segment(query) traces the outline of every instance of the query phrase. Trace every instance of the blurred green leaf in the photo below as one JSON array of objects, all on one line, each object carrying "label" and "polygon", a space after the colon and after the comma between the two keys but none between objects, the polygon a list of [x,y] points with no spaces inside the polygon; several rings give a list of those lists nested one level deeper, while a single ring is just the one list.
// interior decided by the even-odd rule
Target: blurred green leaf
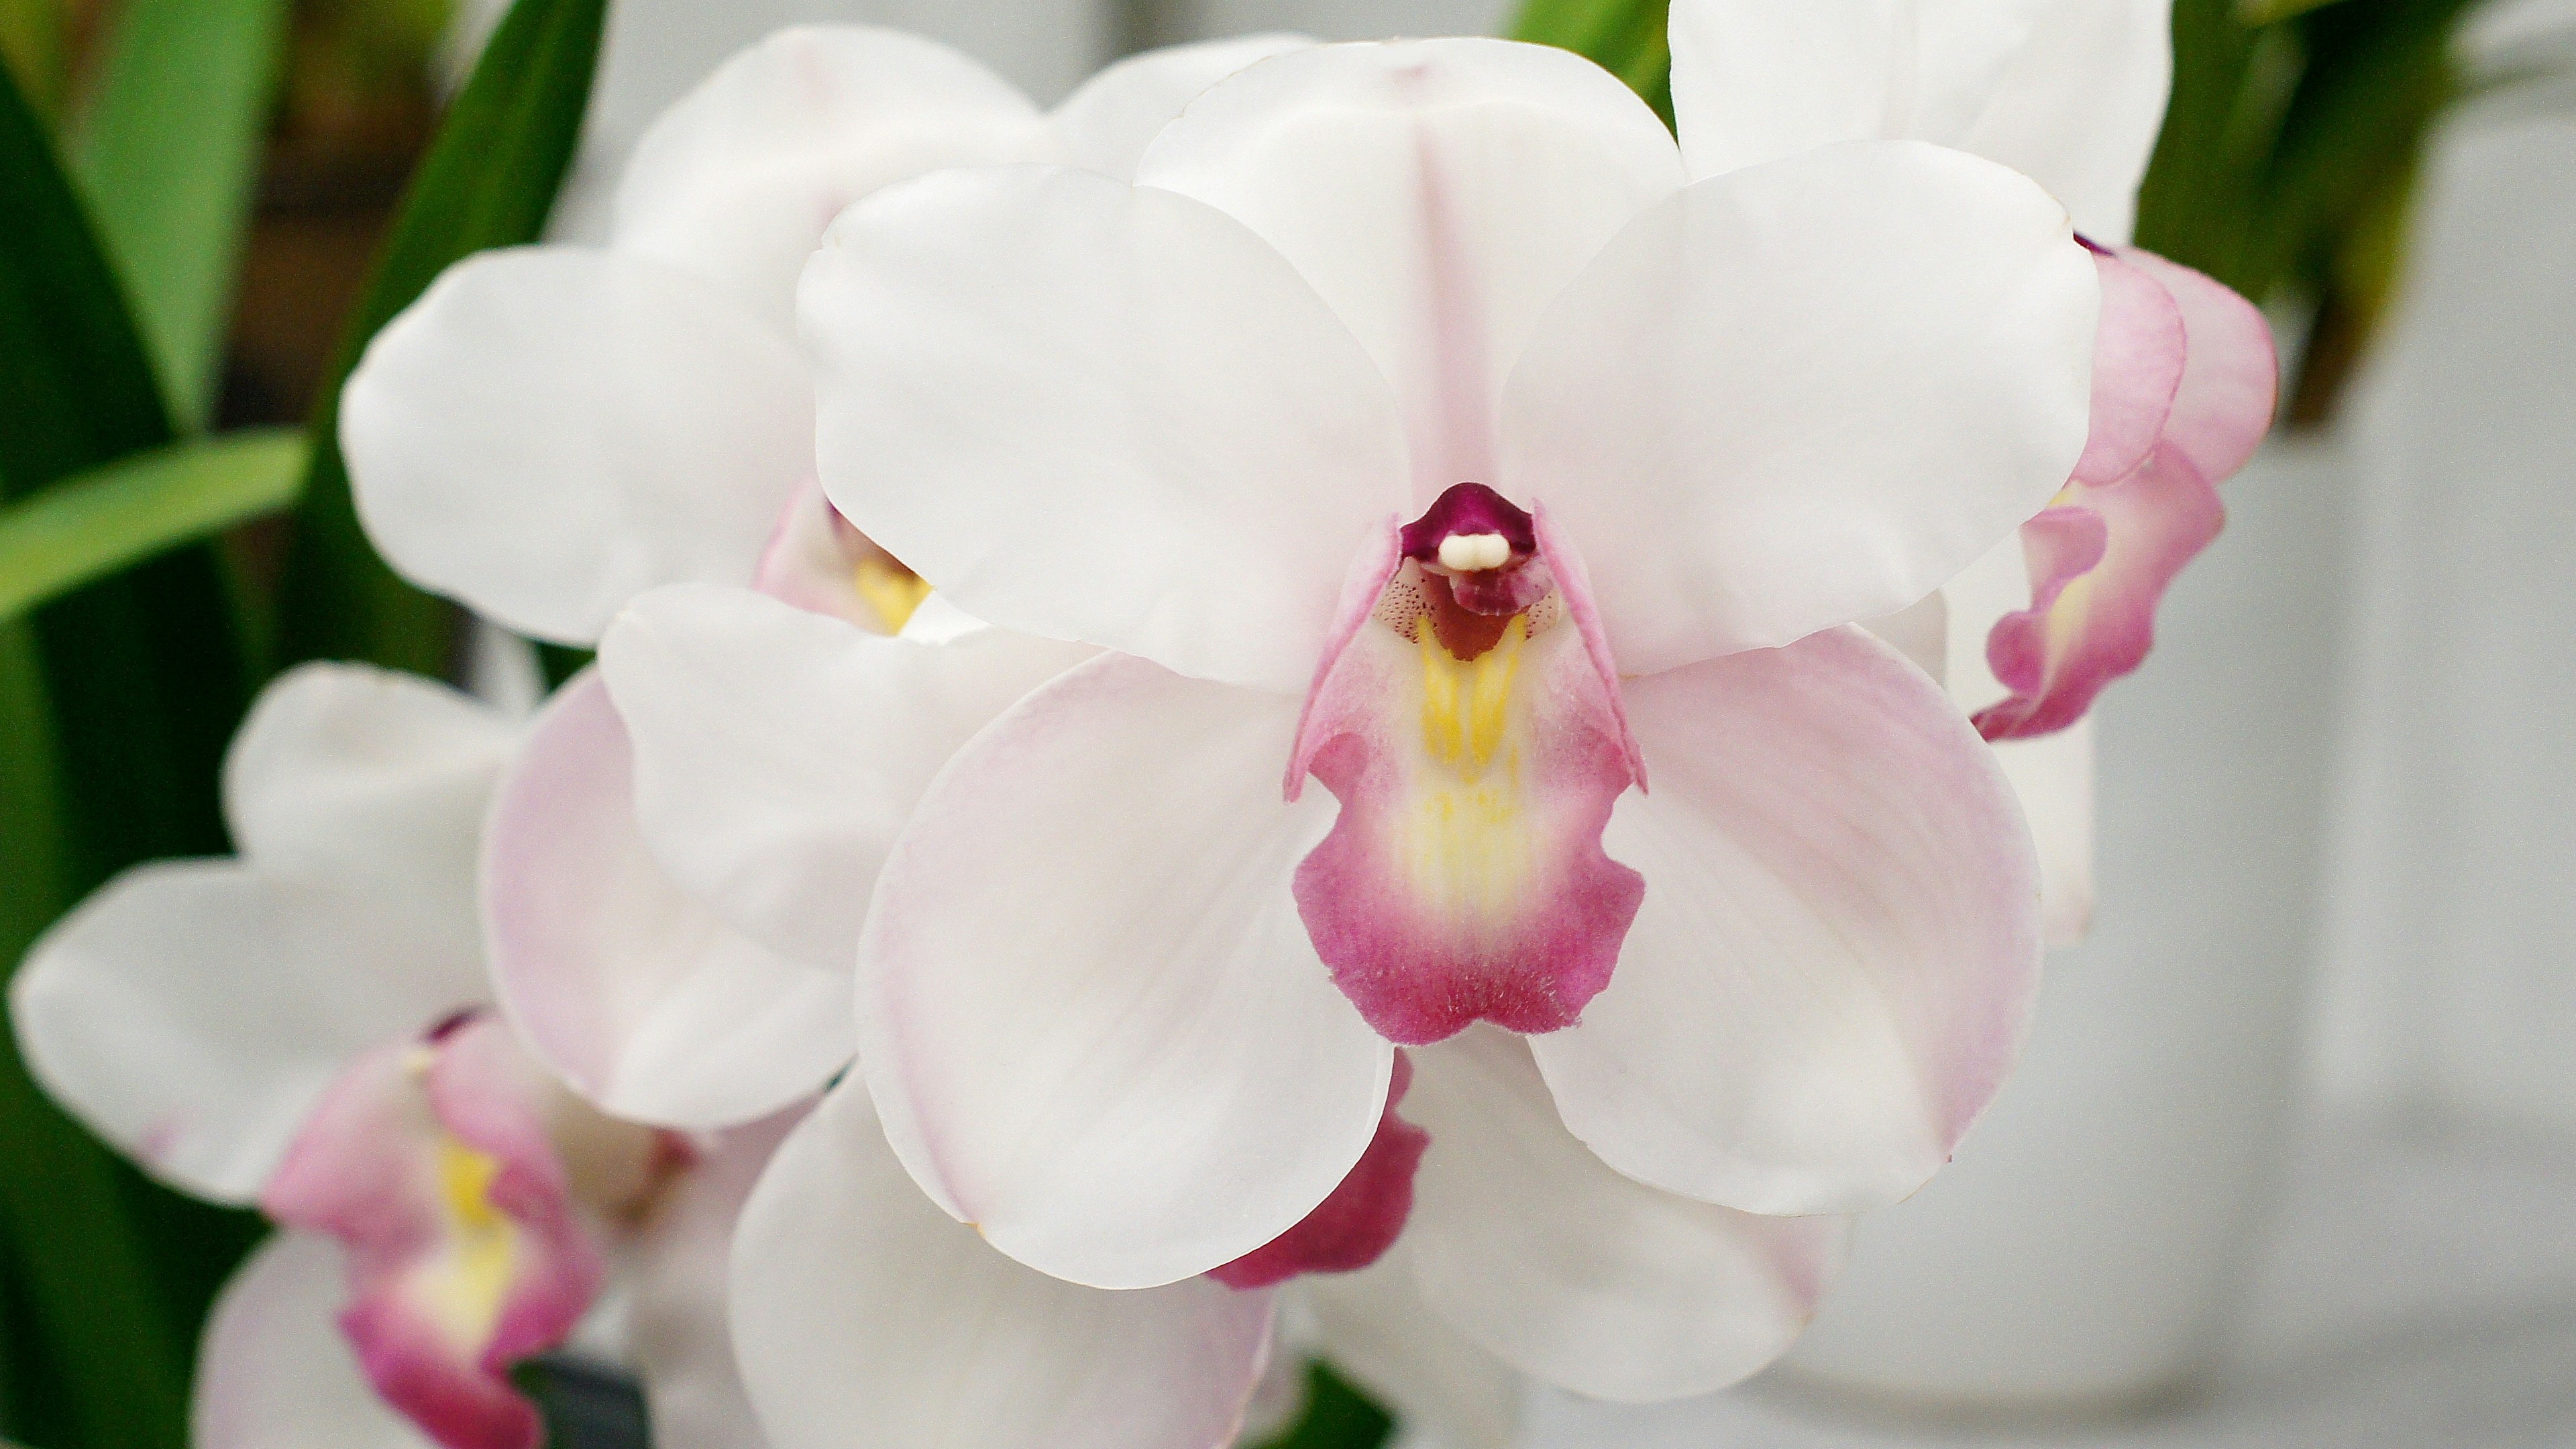
[{"label": "blurred green leaf", "polygon": [[1588,57],[1628,83],[1671,124],[1669,24],[1669,0],[1527,0],[1510,33],[1514,39],[1559,47]]},{"label": "blurred green leaf", "polygon": [[458,632],[454,608],[398,579],[369,546],[356,515],[337,438],[339,391],[368,339],[413,301],[446,266],[477,250],[532,241],[540,236],[574,154],[596,64],[607,0],[517,0],[457,98],[411,184],[362,305],[343,344],[311,430],[314,452],[280,604],[280,648],[287,662],[313,658],[361,659],[436,676],[446,674]]},{"label": "blurred green leaf", "polygon": [[204,427],[219,383],[234,278],[253,203],[289,9],[287,0],[130,0],[72,147],[72,163],[111,255],[117,260],[177,420],[189,432]]},{"label": "blurred green leaf", "polygon": [[[23,625],[0,630],[0,752],[11,761],[0,829],[14,861],[42,856],[25,877],[0,881],[9,903],[0,963],[14,963],[29,934],[113,870],[148,856],[218,851],[224,842],[214,783],[224,744],[243,706],[241,671],[212,554],[201,547],[173,551],[127,574],[50,602]],[[44,1365],[44,1384],[85,1449],[177,1449],[184,1441],[188,1353],[203,1300],[170,1288],[202,1265],[163,1260],[137,1236],[127,1210],[141,1187],[126,1168],[45,1102],[19,1066],[10,1039],[0,1046],[0,1218],[12,1267],[9,1292],[25,1304],[12,1363]],[[0,77],[0,333],[0,500],[37,497],[62,478],[172,440],[149,359],[44,126],[5,73]]]},{"label": "blurred green leaf", "polygon": [[1381,1449],[1393,1436],[1396,1425],[1388,1413],[1360,1393],[1320,1360],[1308,1364],[1308,1399],[1299,1421],[1260,1449]]},{"label": "blurred green leaf", "polygon": [[2236,0],[2237,18],[2241,24],[2251,27],[2266,25],[2289,19],[2339,1],[2335,0]]},{"label": "blurred green leaf", "polygon": [[63,0],[0,0],[0,63],[10,69],[28,103],[41,112],[50,112],[60,104],[65,69]]},{"label": "blurred green leaf", "polygon": [[32,498],[0,507],[0,623],[12,620],[26,609],[179,544],[192,542],[244,520],[281,509],[293,501],[309,460],[304,436],[291,430],[258,430],[136,455],[50,487]]}]

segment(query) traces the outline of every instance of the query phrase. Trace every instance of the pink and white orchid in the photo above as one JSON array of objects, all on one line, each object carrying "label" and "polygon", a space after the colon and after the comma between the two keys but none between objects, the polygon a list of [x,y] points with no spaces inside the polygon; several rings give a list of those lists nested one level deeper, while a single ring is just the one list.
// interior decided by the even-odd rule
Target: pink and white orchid
[{"label": "pink and white orchid", "polygon": [[228,1286],[206,1339],[195,1408],[197,1449],[260,1449],[302,1443],[438,1444],[445,1449],[534,1449],[540,1422],[506,1377],[512,1364],[563,1345],[615,1273],[642,1296],[635,1349],[664,1443],[730,1449],[756,1444],[722,1332],[723,1293],[685,1289],[680,1276],[728,1240],[734,1211],[779,1133],[774,1126],[691,1140],[600,1116],[538,1071],[488,1009],[472,890],[476,844],[486,801],[520,730],[442,686],[355,667],[308,666],[269,688],[234,744],[223,783],[239,858],[150,864],[122,875],[43,937],[12,985],[11,1010],[31,1070],[67,1108],[166,1182],[217,1202],[259,1205],[286,1228]]},{"label": "pink and white orchid", "polygon": [[[950,164],[1047,160],[1123,174],[1158,127],[1208,82],[1304,41],[1265,35],[1152,52],[1112,67],[1050,113],[964,54],[918,37],[867,26],[788,29],[731,60],[648,130],[623,178],[606,247],[530,246],[463,261],[377,338],[351,382],[341,424],[360,511],[376,544],[404,575],[537,637],[587,645],[636,592],[675,582],[741,584],[892,636],[926,592],[916,577],[837,518],[813,481],[812,382],[790,315],[796,274],[834,213],[879,187]],[[538,1056],[596,1104],[622,1116],[695,1130],[755,1119],[811,1094],[852,1056],[846,942],[817,952],[814,931],[767,930],[769,915],[731,916],[705,908],[693,854],[647,850],[634,815],[638,765],[602,683],[582,678],[551,705],[505,787],[488,886],[500,999]],[[886,709],[921,708],[955,724],[952,743],[1076,657],[1055,644],[951,636],[972,630],[954,619],[879,657]],[[874,790],[896,823],[945,751],[916,736]],[[656,798],[649,760],[640,766],[648,811]]]},{"label": "pink and white orchid", "polygon": [[[807,336],[823,367],[821,463],[836,509],[997,630],[1108,650],[1019,701],[941,769],[891,854],[862,825],[880,736],[861,677],[885,642],[733,589],[674,588],[639,597],[603,642],[604,672],[647,770],[645,832],[727,918],[858,947],[866,1109],[845,1081],[807,1131],[885,1138],[940,1206],[1016,1258],[1074,1282],[1162,1292],[1293,1247],[1320,1217],[1407,1223],[1388,1260],[1456,1330],[1523,1371],[1604,1397],[1657,1398],[1721,1387],[1768,1362],[1802,1325],[1838,1257],[1842,1223],[1822,1216],[1900,1197],[1936,1169],[2007,1070],[2036,984],[2038,882],[2007,786],[1964,717],[1899,656],[1848,626],[1926,595],[2045,506],[2083,451],[2099,283],[2060,206],[2003,167],[1917,143],[1834,147],[1692,184],[1669,132],[1614,78],[1564,53],[1485,40],[1304,50],[1219,82],[1148,148],[1135,180],[1039,165],[946,173],[878,194],[837,223],[802,290]],[[739,1275],[800,1284],[823,1245],[745,1233]],[[1406,1064],[1402,1118],[1430,1133],[1417,1178],[1374,1171]],[[800,1224],[841,1213],[832,1176],[805,1170]]]},{"label": "pink and white orchid", "polygon": [[1854,140],[1915,138],[1976,153],[2028,173],[2066,204],[2101,269],[2104,295],[2091,440],[2060,495],[2020,533],[1883,632],[1944,682],[1998,750],[2039,839],[2051,942],[2064,945],[2082,934],[2092,910],[2091,707],[2105,687],[2143,663],[2163,589],[2218,532],[2224,518],[2215,487],[2242,467],[2271,422],[2276,369],[2270,330],[2253,306],[2206,277],[2129,246],[2139,188],[2163,119],[2171,77],[2171,0],[1826,0],[1786,7],[1759,0],[1678,0],[1673,8],[1674,98],[1686,156],[1698,175]]}]

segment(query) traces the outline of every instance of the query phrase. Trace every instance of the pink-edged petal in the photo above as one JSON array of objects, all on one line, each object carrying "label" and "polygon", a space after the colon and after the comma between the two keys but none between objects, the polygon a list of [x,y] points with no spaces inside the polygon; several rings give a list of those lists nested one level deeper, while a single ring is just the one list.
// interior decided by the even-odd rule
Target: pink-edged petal
[{"label": "pink-edged petal", "polygon": [[1737,1212],[1662,1192],[1612,1171],[1565,1131],[1522,1040],[1483,1027],[1420,1053],[1417,1099],[1433,1140],[1422,1170],[1417,1218],[1404,1243],[1425,1300],[1456,1330],[1535,1378],[1597,1398],[1640,1403],[1709,1392],[1739,1381],[1775,1359],[1805,1326],[1841,1261],[1847,1221],[1833,1217],[1773,1218]]},{"label": "pink-edged petal", "polygon": [[733,1253],[733,1330],[746,1381],[774,1449],[841,1449],[857,1442],[888,1449],[1216,1449],[1230,1443],[1266,1356],[1272,1307],[1267,1292],[1239,1293],[1202,1278],[1134,1292],[1106,1292],[1062,1282],[1011,1262],[924,1199],[887,1146],[858,1082],[847,1082],[787,1139],[744,1210]]},{"label": "pink-edged petal", "polygon": [[2072,727],[2041,738],[1995,742],[1995,754],[2022,805],[2037,850],[2041,874],[2042,911],[2046,943],[2053,949],[2078,944],[2089,931],[2095,907],[2094,731],[2089,717]]},{"label": "pink-edged petal", "polygon": [[1295,34],[1271,32],[1159,48],[1128,57],[1105,68],[1078,89],[1049,116],[1049,128],[1057,160],[1122,179],[1132,179],[1140,158],[1163,129],[1207,87],[1261,61],[1315,45],[1313,38]]},{"label": "pink-edged petal", "polygon": [[360,514],[374,542],[410,580],[460,599],[520,632],[565,642],[590,642],[628,596],[652,585],[690,579],[747,582],[780,509],[811,465],[811,388],[792,338],[765,326],[700,279],[644,258],[570,248],[523,248],[480,254],[453,267],[371,343],[343,398],[340,430]]},{"label": "pink-edged petal", "polygon": [[1544,600],[1500,624],[1500,636],[1475,657],[1461,659],[1433,620],[1446,580],[1408,565],[1309,697],[1296,756],[1342,803],[1330,836],[1299,865],[1295,895],[1317,952],[1372,1027],[1402,1045],[1440,1040],[1481,1019],[1529,1033],[1564,1028],[1607,983],[1645,884],[1601,851],[1601,833],[1617,797],[1637,780],[1616,681],[1589,617],[1580,561],[1547,531],[1531,565],[1553,579]]},{"label": "pink-edged petal", "polygon": [[797,275],[827,226],[844,207],[882,187],[941,168],[1033,159],[1043,133],[1042,117],[1017,89],[970,56],[926,37],[873,26],[815,25],[785,28],[734,56],[655,122],[638,143],[615,197],[614,248],[686,269],[721,288],[752,315],[789,335]]},{"label": "pink-edged petal", "polygon": [[1290,691],[1304,688],[1332,620],[1336,585],[1355,547],[1406,501],[1402,438],[1391,395],[1362,348],[1286,262],[1239,223],[1194,200],[1079,170],[1033,167],[945,173],[881,195],[844,215],[807,271],[801,316],[820,363],[821,471],[833,501],[850,520],[976,617],[1026,632],[1120,649],[1194,676]]},{"label": "pink-edged petal", "polygon": [[741,589],[683,584],[639,597],[602,641],[602,670],[633,742],[637,813],[654,856],[678,883],[731,925],[774,951],[823,971],[848,971],[878,868],[929,782],[956,749],[1017,699],[1090,656],[1088,649],[987,627],[944,642],[882,637]]},{"label": "pink-edged petal", "polygon": [[1634,216],[1684,183],[1672,137],[1634,93],[1598,67],[1559,49],[1468,37],[1426,41],[1326,46],[1271,61],[1213,87],[1156,141],[1136,170],[1139,183],[1192,196],[1242,221],[1290,260],[1366,347],[1400,398],[1411,448],[1415,510],[1456,483],[1495,481],[1495,418],[1502,385],[1551,298]]},{"label": "pink-edged petal", "polygon": [[1414,1175],[1429,1138],[1397,1114],[1410,1080],[1410,1066],[1399,1052],[1377,1136],[1335,1191],[1289,1231],[1253,1252],[1210,1271],[1208,1276],[1235,1289],[1264,1288],[1307,1274],[1345,1274],[1363,1270],[1380,1260],[1397,1239],[1412,1208]]},{"label": "pink-edged petal", "polygon": [[2090,430],[2087,445],[2072,474],[2077,481],[2096,484],[2114,482],[2143,463],[2165,431],[2185,372],[2186,342],[2183,315],[2172,294],[2143,269],[2115,254],[2098,250],[2093,253],[2102,287],[2103,305],[2096,345]]},{"label": "pink-edged petal", "polygon": [[419,1041],[400,1041],[360,1059],[332,1086],[262,1195],[262,1208],[288,1227],[338,1238],[347,1251],[351,1294],[338,1322],[379,1394],[444,1449],[533,1449],[543,1441],[539,1415],[507,1380],[513,1363],[562,1343],[597,1293],[605,1268],[573,1209],[567,1178],[546,1130],[547,1086],[496,1019],[483,1016]]},{"label": "pink-edged petal", "polygon": [[729,1266],[734,1234],[745,1201],[788,1132],[808,1114],[805,1103],[765,1120],[725,1131],[703,1145],[687,1171],[678,1176],[644,1225],[635,1249],[631,1345],[646,1395],[656,1449],[767,1449],[738,1368],[730,1326]]},{"label": "pink-edged petal", "polygon": [[1509,383],[1502,491],[1542,499],[1587,557],[1603,621],[1624,673],[1652,673],[1736,649],[1780,645],[1828,626],[1893,613],[1926,595],[2044,506],[2084,451],[2100,290],[2095,267],[2054,202],[2025,179],[1971,157],[1911,142],[1830,147],[1704,181],[1645,214],[1559,296]]},{"label": "pink-edged petal", "polygon": [[597,670],[576,678],[552,699],[496,799],[483,868],[483,890],[494,981],[500,1001],[541,1059],[577,1091],[610,1114],[677,1128],[709,1128],[753,1120],[813,1091],[850,1057],[849,974],[785,958],[731,929],[669,879],[649,851],[635,815],[633,749]]},{"label": "pink-edged petal", "polygon": [[2062,500],[2023,529],[2033,583],[2033,606],[1998,622],[1988,644],[1989,666],[2011,695],[1975,716],[1979,730],[1992,740],[2031,738],[2065,728],[2083,716],[2106,686],[2138,668],[2152,647],[2156,609],[2169,582],[2223,529],[2225,513],[2216,489],[2179,447],[2167,443],[2144,466],[2109,486],[2070,485]]},{"label": "pink-edged petal", "polygon": [[1446,1449],[1511,1449],[1520,1442],[1526,1382],[1503,1361],[1450,1326],[1425,1302],[1409,1252],[1400,1244],[1376,1264],[1360,1272],[1303,1279],[1290,1291],[1313,1323],[1323,1354],[1335,1370],[1389,1409],[1411,1432]]},{"label": "pink-edged petal", "polygon": [[189,861],[137,866],[98,892],[39,939],[10,985],[10,1017],[29,1068],[57,1102],[164,1181],[221,1202],[251,1202],[325,1087],[354,1056],[388,1037],[417,1032],[485,994],[479,960],[412,931],[408,902],[323,885],[275,879],[234,861]]},{"label": "pink-edged petal", "polygon": [[[1982,90],[1965,131],[1924,129],[1920,136],[1995,160],[2035,179],[2067,206],[2081,232],[2112,246],[2127,241],[2134,226],[2138,189],[2165,118],[2173,77],[2172,0],[2019,0],[2014,6],[2024,30],[2001,71]],[[1927,36],[1991,5],[1991,0],[1951,0],[1923,8]]]},{"label": "pink-edged petal", "polygon": [[2145,272],[2167,290],[2182,312],[2189,357],[2164,435],[2211,483],[2223,483],[2244,467],[2273,424],[2279,372],[2274,338],[2264,315],[2243,297],[2204,274],[2131,247],[2118,253],[2122,261]]},{"label": "pink-edged petal", "polygon": [[1849,628],[1628,683],[1629,714],[1658,776],[1656,793],[1623,798],[1604,843],[1647,878],[1646,896],[1613,980],[1576,1026],[1531,1044],[1571,1130],[1620,1172],[1675,1193],[1760,1213],[1855,1211],[1906,1197],[1938,1168],[2010,1070],[2026,1028],[2040,969],[2039,881],[2028,835],[1996,761],[1937,687],[1886,646]]},{"label": "pink-edged petal", "polygon": [[351,960],[345,969],[411,972],[425,957],[456,964],[438,978],[456,988],[446,1006],[477,999],[484,993],[468,971],[481,954],[474,905],[474,865],[490,796],[520,736],[518,723],[463,693],[418,677],[359,665],[309,664],[286,673],[263,690],[227,753],[222,783],[227,821],[240,853],[264,875],[333,886],[370,895],[420,937],[414,948],[387,962]]},{"label": "pink-edged petal", "polygon": [[1134,657],[1104,656],[1041,688],[964,748],[934,783],[882,874],[860,949],[861,1060],[895,1150],[939,1204],[1021,1262],[1072,1281],[1124,1289],[1173,1282],[1239,1258],[1286,1232],[1340,1185],[1379,1130],[1394,1054],[1331,983],[1298,918],[1289,880],[1330,819],[1326,802],[1282,803],[1275,771],[1289,752],[1295,700],[1182,678]]},{"label": "pink-edged petal", "polygon": [[430,1442],[374,1393],[334,1320],[347,1291],[342,1249],[324,1236],[288,1231],[263,1244],[234,1274],[215,1303],[200,1347],[191,1412],[192,1449],[425,1449]]}]

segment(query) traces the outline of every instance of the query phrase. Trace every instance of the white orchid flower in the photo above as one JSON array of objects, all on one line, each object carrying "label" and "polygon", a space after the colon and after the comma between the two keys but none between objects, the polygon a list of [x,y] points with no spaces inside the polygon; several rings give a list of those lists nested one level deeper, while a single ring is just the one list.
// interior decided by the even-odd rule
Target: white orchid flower
[{"label": "white orchid flower", "polygon": [[2277,370],[2269,327],[2250,304],[2207,277],[2130,246],[2139,189],[2163,121],[2172,74],[2171,0],[1829,0],[1790,6],[1760,0],[1678,0],[1673,8],[1674,96],[1686,160],[1699,176],[1845,141],[1915,138],[1975,153],[2025,172],[2062,200],[2096,254],[2104,289],[2091,440],[2063,492],[2022,531],[1883,632],[1946,684],[1998,749],[2038,837],[2051,943],[2080,938],[2094,908],[2090,709],[2104,688],[2144,662],[2164,588],[2218,534],[2224,514],[2215,488],[2242,467],[2270,424]]},{"label": "white orchid flower", "polygon": [[[605,675],[636,742],[648,839],[728,922],[860,959],[861,1068],[893,1151],[942,1208],[1018,1259],[1070,1281],[1133,1290],[1233,1274],[1248,1260],[1302,1272],[1319,1221],[1364,1222],[1443,1320],[1517,1369],[1605,1398],[1665,1398],[1729,1384],[1774,1357],[1809,1316],[1839,1256],[1843,1223],[1830,1215],[1901,1197],[1936,1169],[2007,1070],[2028,1013],[2040,951],[2036,866],[1994,757],[1932,682],[1850,625],[1922,598],[2042,509],[2084,452],[2100,287],[2060,205],[2004,167],[1916,142],[1834,146],[1692,182],[1670,133],[1614,78],[1561,51],[1461,40],[1304,50],[1211,88],[1145,152],[1134,181],[1059,166],[953,171],[882,192],[838,221],[802,288],[806,335],[822,365],[822,475],[838,511],[1000,630],[1107,650],[1013,706],[941,768],[889,858],[872,755],[892,748],[865,677],[887,642],[739,590],[676,587],[637,598],[603,641]],[[742,1278],[795,1283],[827,1243],[744,1236]],[[1430,1133],[1417,1184],[1367,1168],[1405,1120]],[[806,1172],[795,1220],[828,1221],[839,1187]],[[849,1082],[809,1132],[861,1118]],[[1342,805],[1297,790],[1311,767]]]},{"label": "white orchid flower", "polygon": [[306,666],[266,690],[227,757],[223,792],[239,858],[145,864],[105,887],[40,939],[11,987],[11,1014],[32,1072],[80,1120],[168,1184],[219,1203],[260,1206],[285,1227],[229,1284],[208,1327],[194,1405],[196,1449],[273,1449],[279,1445],[440,1445],[447,1449],[534,1449],[541,1425],[505,1375],[517,1360],[561,1346],[613,1277],[636,1294],[633,1352],[665,1445],[725,1449],[757,1443],[723,1335],[724,1295],[691,1286],[729,1238],[734,1214],[784,1123],[691,1139],[600,1116],[537,1070],[490,1011],[472,895],[479,822],[520,727],[444,687],[359,667]]}]

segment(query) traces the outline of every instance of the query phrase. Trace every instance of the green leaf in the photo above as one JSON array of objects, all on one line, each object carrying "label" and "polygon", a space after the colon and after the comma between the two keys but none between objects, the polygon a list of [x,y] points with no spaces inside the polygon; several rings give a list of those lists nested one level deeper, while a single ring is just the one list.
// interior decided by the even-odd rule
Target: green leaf
[{"label": "green leaf", "polygon": [[111,254],[119,264],[172,406],[187,431],[203,428],[217,389],[236,270],[253,203],[285,29],[287,0],[133,0],[126,11],[73,147],[73,167]]},{"label": "green leaf", "polygon": [[158,553],[291,504],[309,461],[304,436],[291,430],[258,430],[139,454],[55,485],[24,501],[0,507],[0,624],[36,605]]},{"label": "green leaf", "polygon": [[1527,0],[1510,34],[1517,40],[1556,46],[1586,56],[1621,78],[1653,106],[1669,125],[1673,119],[1670,94],[1669,0]]},{"label": "green leaf", "polygon": [[281,598],[280,641],[286,659],[355,658],[432,675],[445,675],[458,632],[453,608],[399,580],[371,549],[356,516],[337,439],[339,390],[367,340],[419,295],[445,267],[475,251],[537,240],[573,157],[596,63],[607,0],[517,0],[454,104],[413,180],[358,314],[344,342],[311,432],[314,453]]},{"label": "green leaf", "polygon": [[1309,1363],[1307,1403],[1299,1421],[1260,1449],[1380,1449],[1394,1436],[1395,1422],[1385,1411],[1357,1391],[1322,1361]]},{"label": "green leaf", "polygon": [[2247,26],[2260,26],[2287,20],[2334,3],[2339,0],[2237,0],[2236,7],[2238,19]]},{"label": "green leaf", "polygon": [[[28,934],[112,871],[143,857],[221,850],[223,835],[214,782],[225,742],[243,706],[241,671],[212,554],[199,546],[167,553],[138,569],[49,602],[24,624],[0,629],[0,749],[10,762],[0,824],[12,860],[41,859],[25,878],[0,880],[8,901],[0,964],[13,963]],[[0,1249],[7,1252],[13,1325],[12,1368],[44,1364],[40,1383],[86,1449],[177,1449],[184,1441],[187,1352],[203,1302],[168,1286],[202,1277],[154,1253],[137,1235],[127,1211],[142,1187],[110,1155],[46,1103],[0,1038]],[[62,478],[172,440],[151,364],[43,124],[5,73],[0,76],[0,368],[0,500],[33,498]]]}]

